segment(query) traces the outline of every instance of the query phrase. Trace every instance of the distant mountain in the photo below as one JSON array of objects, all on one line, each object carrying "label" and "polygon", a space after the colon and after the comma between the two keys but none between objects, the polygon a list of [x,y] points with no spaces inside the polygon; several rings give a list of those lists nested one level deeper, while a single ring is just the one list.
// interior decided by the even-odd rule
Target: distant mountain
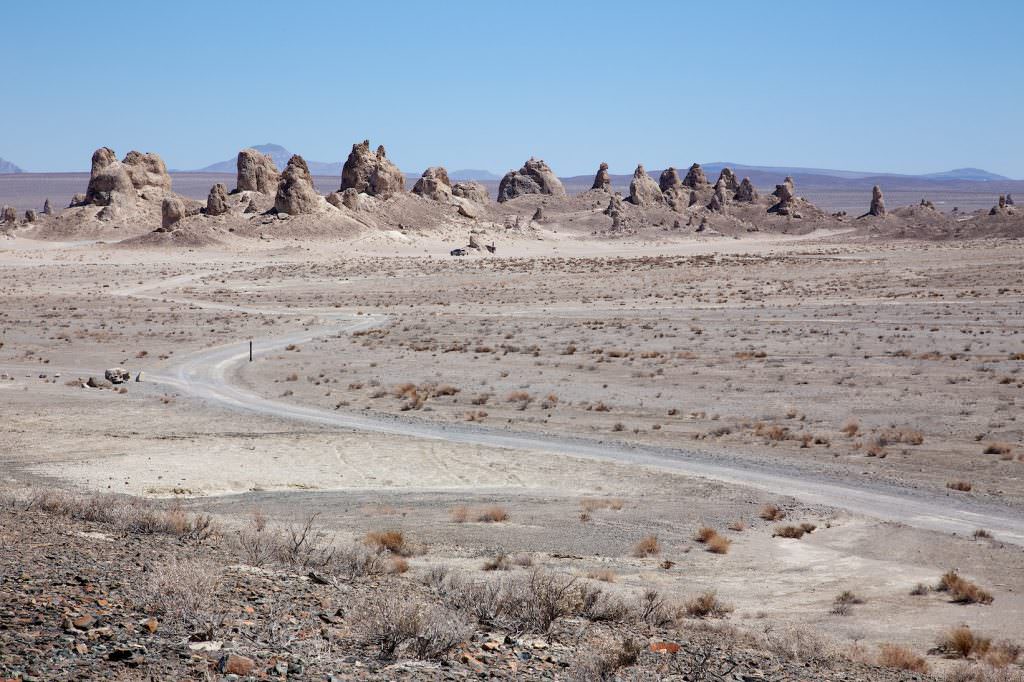
[{"label": "distant mountain", "polygon": [[982,169],[972,168],[960,168],[948,171],[928,174],[921,176],[926,178],[937,179],[967,180],[972,181],[1006,181],[1011,179],[1009,177],[991,173]]},{"label": "distant mountain", "polygon": [[448,172],[449,178],[453,181],[467,181],[471,180],[488,181],[497,181],[502,177],[487,170],[471,169],[461,169]]},{"label": "distant mountain", "polygon": [[814,175],[853,180],[857,179],[890,177],[908,180],[915,179],[924,179],[966,181],[1007,181],[1011,178],[975,168],[962,168],[927,174],[903,174],[879,172],[867,172],[801,167],[779,167],[736,164],[725,162],[713,162],[702,165],[707,173],[719,173],[723,167],[730,166],[740,177],[751,172],[768,173],[785,176]]},{"label": "distant mountain", "polygon": [[24,170],[10,162],[0,157],[0,174],[20,174],[25,172]]},{"label": "distant mountain", "polygon": [[[268,143],[260,145],[253,145],[252,148],[265,154],[269,155],[279,170],[283,170],[293,153],[280,145]],[[343,164],[342,162],[323,162],[307,160],[307,164],[312,175],[340,175]],[[198,172],[225,173],[235,173],[237,169],[237,157],[231,159],[212,164],[197,171]]]}]

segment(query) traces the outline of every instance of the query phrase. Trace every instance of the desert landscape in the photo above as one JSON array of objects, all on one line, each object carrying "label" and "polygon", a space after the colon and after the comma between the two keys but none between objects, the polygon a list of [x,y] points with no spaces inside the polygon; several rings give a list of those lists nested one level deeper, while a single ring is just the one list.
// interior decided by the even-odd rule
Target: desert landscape
[{"label": "desert landscape", "polygon": [[282,169],[255,149],[240,151],[232,189],[218,181],[204,203],[178,193],[159,155],[96,150],[86,188],[65,209],[48,204],[26,217],[7,209],[2,258],[3,556],[0,672],[13,679],[145,678],[448,679],[483,676],[513,679],[1018,679],[1024,638],[1024,439],[1020,425],[1024,219],[1004,194],[988,210],[944,213],[928,202],[889,208],[879,187],[866,196],[862,215],[823,210],[800,195],[789,177],[765,189],[724,169],[710,180],[699,165],[650,176],[639,166],[626,195],[616,191],[603,164],[588,189],[571,194],[545,162],[532,158],[490,190],[484,183],[452,182],[438,166],[409,183],[382,149],[355,143],[332,192],[320,194],[301,156]]},{"label": "desert landscape", "polygon": [[0,682],[458,682],[1024,682],[1024,210],[1024,150],[1020,3],[855,3],[483,2],[127,3],[9,3],[4,9],[5,99],[0,138]]}]

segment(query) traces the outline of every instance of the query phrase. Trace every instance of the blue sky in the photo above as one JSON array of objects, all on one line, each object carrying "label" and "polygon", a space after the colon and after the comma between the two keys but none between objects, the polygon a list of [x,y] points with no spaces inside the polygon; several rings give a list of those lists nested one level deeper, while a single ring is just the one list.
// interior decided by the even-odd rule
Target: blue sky
[{"label": "blue sky", "polygon": [[1024,76],[1024,3],[935,1],[813,2],[536,2],[313,2],[36,2],[5,3],[2,76],[5,104],[0,111],[0,156],[33,171],[87,169],[92,149],[106,144],[122,154],[133,148],[161,153],[171,168],[193,168],[231,157],[243,146],[272,141],[320,162],[342,160],[355,140],[386,144],[391,158],[411,172],[433,164],[505,172],[532,155],[545,158],[560,175],[590,173],[604,160],[617,172],[719,160],[762,165],[791,165],[915,173],[973,166],[1024,179]]}]

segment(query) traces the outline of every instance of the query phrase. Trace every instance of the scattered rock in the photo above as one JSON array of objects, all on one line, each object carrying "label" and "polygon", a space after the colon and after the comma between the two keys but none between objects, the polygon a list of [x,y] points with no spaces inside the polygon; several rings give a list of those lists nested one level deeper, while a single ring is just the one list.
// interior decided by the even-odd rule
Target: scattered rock
[{"label": "scattered rock", "polygon": [[243,676],[250,674],[255,669],[255,661],[247,657],[231,653],[222,656],[218,663],[218,670],[222,673]]},{"label": "scattered rock", "polygon": [[11,206],[4,205],[0,214],[0,223],[15,223],[17,220],[17,216],[15,208]]},{"label": "scattered rock", "polygon": [[83,205],[87,203],[87,195],[82,193],[74,194],[70,203],[69,202],[69,207],[73,207]]},{"label": "scattered rock", "polygon": [[27,209],[25,213],[25,222],[30,223],[35,222],[37,218],[37,214],[35,210],[31,209]]},{"label": "scattered rock", "polygon": [[452,187],[452,192],[453,196],[463,198],[481,204],[485,205],[490,202],[490,198],[487,189],[483,184],[476,182],[457,182]]},{"label": "scattered rock", "polygon": [[477,219],[480,214],[480,210],[474,202],[460,198],[456,198],[457,202],[458,210],[459,215],[472,219]]},{"label": "scattered rock", "polygon": [[544,212],[542,206],[538,206],[534,213],[532,217],[532,221],[537,222],[544,220]]},{"label": "scattered rock", "polygon": [[116,203],[111,203],[111,204],[104,206],[96,216],[98,220],[105,222],[110,222],[120,217],[121,213],[120,209]]},{"label": "scattered rock", "polygon": [[236,164],[237,171],[236,180],[236,192],[245,191],[253,191],[268,195],[276,192],[280,179],[280,174],[271,157],[251,148],[245,148],[238,153]]},{"label": "scattered rock", "polygon": [[547,164],[542,160],[530,158],[519,171],[509,171],[500,181],[498,191],[498,201],[503,202],[521,196],[529,194],[545,194],[555,196],[565,196],[566,192],[561,182]]},{"label": "scattered rock", "polygon": [[100,379],[91,375],[86,382],[86,386],[93,388],[112,388],[113,384],[109,381],[105,379]]},{"label": "scattered rock", "polygon": [[131,380],[130,372],[121,367],[116,367],[114,368],[106,369],[104,375],[105,379],[113,384],[120,384]]},{"label": "scattered rock", "polygon": [[607,191],[611,192],[611,182],[608,163],[602,162],[597,172],[591,189]]},{"label": "scattered rock", "polygon": [[42,213],[45,215],[52,215],[53,211],[50,200],[47,198],[44,202]]},{"label": "scattered rock", "polygon": [[640,206],[650,206],[662,203],[663,200],[661,190],[658,185],[646,172],[642,164],[639,164],[635,171],[630,186],[630,192],[628,200],[635,205]]},{"label": "scattered rock", "polygon": [[685,186],[694,189],[700,189],[705,187],[709,184],[702,168],[699,164],[694,163],[690,168],[682,183]]},{"label": "scattered rock", "polygon": [[315,190],[312,177],[307,165],[303,158],[298,155],[293,155],[290,159],[278,185],[274,207],[279,214],[283,213],[289,215],[313,213],[319,208],[321,197]]},{"label": "scattered rock", "polygon": [[413,187],[412,192],[425,198],[442,202],[450,200],[453,194],[450,180],[445,167],[430,167],[424,171]]},{"label": "scattered rock", "polygon": [[659,183],[660,190],[664,193],[680,189],[682,184],[677,171],[674,167],[669,167],[660,174]]},{"label": "scattered rock", "polygon": [[1014,206],[1015,204],[1012,194],[1007,193],[1009,194],[1006,194],[1006,205],[1009,206]]},{"label": "scattered rock", "polygon": [[370,151],[368,139],[353,145],[350,154],[343,167],[342,174],[341,191],[351,188],[358,192],[384,199],[404,190],[404,176],[397,167],[386,158],[386,151],[382,144],[377,149],[375,154]]},{"label": "scattered rock", "polygon": [[259,208],[254,198],[250,198],[249,202],[244,211],[245,214],[253,214],[259,212]]},{"label": "scattered rock", "polygon": [[756,203],[759,198],[758,192],[748,177],[744,177],[735,192],[733,198],[734,201],[744,203]]},{"label": "scattered rock", "polygon": [[210,216],[219,216],[229,213],[229,206],[227,200],[227,188],[221,183],[216,183],[211,189],[208,196],[206,208],[206,214]]}]

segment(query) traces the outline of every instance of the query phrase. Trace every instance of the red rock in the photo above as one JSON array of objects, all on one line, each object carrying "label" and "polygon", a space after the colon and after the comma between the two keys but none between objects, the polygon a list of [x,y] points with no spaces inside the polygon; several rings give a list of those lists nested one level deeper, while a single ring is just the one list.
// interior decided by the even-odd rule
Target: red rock
[{"label": "red rock", "polygon": [[219,671],[226,674],[247,675],[255,668],[255,661],[247,657],[229,653],[221,657],[218,665]]},{"label": "red rock", "polygon": [[151,617],[143,621],[142,625],[149,633],[153,634],[157,632],[159,625],[157,619]]},{"label": "red rock", "polygon": [[86,630],[95,623],[96,619],[92,616],[88,614],[84,614],[73,619],[72,622],[73,627],[80,630]]},{"label": "red rock", "polygon": [[679,644],[671,642],[654,642],[650,644],[650,649],[652,652],[659,653],[675,654],[679,652],[680,648]]}]

